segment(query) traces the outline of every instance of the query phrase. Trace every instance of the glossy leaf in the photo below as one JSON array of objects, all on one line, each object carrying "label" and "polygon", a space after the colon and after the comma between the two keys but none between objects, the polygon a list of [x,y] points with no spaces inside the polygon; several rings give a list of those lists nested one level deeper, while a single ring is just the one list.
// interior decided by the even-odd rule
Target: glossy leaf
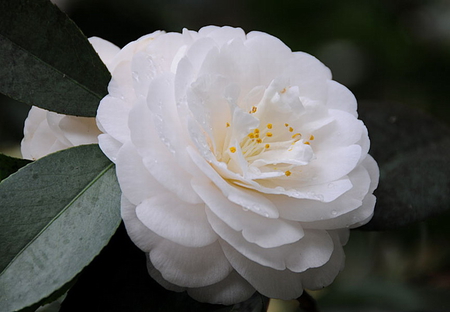
[{"label": "glossy leaf", "polygon": [[70,19],[48,0],[1,0],[0,5],[0,92],[22,102],[60,113],[72,115],[91,117],[95,116],[99,101],[107,92],[107,88],[110,78],[109,72],[87,39],[79,29]]},{"label": "glossy leaf", "polygon": [[65,150],[40,159],[24,167],[0,183],[0,311],[15,311],[35,303],[50,295],[70,281],[94,258],[107,243],[120,223],[120,192],[112,163],[105,157],[97,145],[86,145]]},{"label": "glossy leaf", "polygon": [[368,128],[371,139],[371,153],[378,163],[380,168],[380,182],[375,194],[378,198],[373,219],[362,228],[368,230],[379,230],[392,229],[425,219],[450,209],[450,128],[432,117],[417,109],[399,104],[379,103],[361,103],[360,108],[360,117],[365,123]]},{"label": "glossy leaf", "polygon": [[6,178],[13,173],[30,162],[30,160],[28,160],[17,158],[2,154],[0,154],[0,181]]}]

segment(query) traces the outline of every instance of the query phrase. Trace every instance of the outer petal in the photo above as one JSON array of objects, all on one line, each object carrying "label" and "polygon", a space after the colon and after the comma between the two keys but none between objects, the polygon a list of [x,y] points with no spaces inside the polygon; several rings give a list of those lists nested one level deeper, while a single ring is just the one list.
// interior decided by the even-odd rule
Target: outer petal
[{"label": "outer petal", "polygon": [[204,201],[212,212],[235,231],[242,231],[242,235],[248,242],[256,244],[264,248],[271,248],[295,242],[302,238],[304,234],[300,224],[279,219],[271,219],[261,216],[250,211],[245,211],[242,207],[231,202],[220,192],[218,188],[210,183],[203,183],[194,180],[193,183],[194,188]]},{"label": "outer petal", "polygon": [[234,231],[230,228],[213,214],[208,213],[208,217],[215,231],[228,243],[240,253],[251,260],[261,265],[269,267],[278,270],[283,270],[288,269],[295,272],[301,272],[307,270],[308,268],[321,266],[329,260],[333,247],[332,242],[326,231],[306,231],[304,237],[295,243],[283,245],[279,247],[271,248],[263,248],[255,244],[250,243],[244,239],[239,232]]},{"label": "outer petal", "polygon": [[208,245],[212,243],[218,238],[207,221],[204,209],[204,204],[191,204],[183,202],[168,192],[164,192],[148,198],[138,205],[136,211],[137,216],[142,223],[154,232],[163,237],[186,247],[199,247]]},{"label": "outer petal", "polygon": [[229,305],[246,300],[252,296],[255,290],[249,283],[233,270],[225,279],[215,284],[204,287],[188,289],[188,294],[195,299],[201,302],[212,302],[225,305]]},{"label": "outer petal", "polygon": [[217,283],[226,278],[232,270],[231,266],[225,257],[218,242],[212,244],[207,246],[195,248],[181,246],[168,240],[162,239],[151,251],[149,255],[151,261],[156,269],[161,272],[163,278],[169,282],[182,287],[201,287]]}]

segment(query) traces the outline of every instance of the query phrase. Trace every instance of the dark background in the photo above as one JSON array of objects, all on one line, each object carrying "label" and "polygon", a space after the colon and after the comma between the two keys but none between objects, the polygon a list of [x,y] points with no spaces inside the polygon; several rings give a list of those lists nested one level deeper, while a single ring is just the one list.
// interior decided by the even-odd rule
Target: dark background
[{"label": "dark background", "polygon": [[[421,1],[417,0],[349,0],[345,1],[327,0],[306,1],[296,0],[277,1],[263,0],[213,0],[65,0],[58,3],[87,36],[99,36],[121,47],[127,43],[155,30],[180,31],[184,28],[195,30],[207,25],[227,25],[241,27],[247,32],[254,30],[264,31],[280,38],[294,51],[305,51],[317,57],[332,70],[334,79],[350,88],[357,98],[361,107],[368,103],[406,104],[405,109],[418,109],[427,112],[443,123],[450,124],[449,86],[450,62],[450,0]],[[370,232],[354,231],[347,249],[347,267],[332,286],[313,294],[324,311],[450,311],[450,282],[449,213],[442,216],[397,230],[382,232]],[[16,156],[22,135],[23,123],[29,107],[1,96],[0,103],[0,150]]]}]

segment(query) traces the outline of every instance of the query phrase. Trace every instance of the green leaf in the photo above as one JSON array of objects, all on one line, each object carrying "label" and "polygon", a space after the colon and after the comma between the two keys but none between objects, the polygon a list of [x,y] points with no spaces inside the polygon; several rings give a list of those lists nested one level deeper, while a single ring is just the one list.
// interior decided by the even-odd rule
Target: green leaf
[{"label": "green leaf", "polygon": [[2,154],[0,154],[0,181],[6,178],[13,173],[30,162],[30,160],[28,160],[16,158]]},{"label": "green leaf", "polygon": [[378,163],[380,168],[380,179],[379,186],[375,193],[377,200],[374,216],[370,222],[361,229],[370,230],[381,230],[392,229],[410,224],[444,212],[450,208],[450,131],[449,127],[423,112],[413,108],[398,104],[382,103],[361,103],[360,108],[360,117],[365,123],[368,128],[371,139],[371,153]]},{"label": "green leaf", "polygon": [[85,145],[61,151],[40,159],[24,167],[0,183],[0,311],[15,311],[33,304],[50,295],[70,281],[94,258],[107,243],[120,223],[120,191],[116,178],[113,165],[103,154],[97,145]]},{"label": "green leaf", "polygon": [[95,116],[99,102],[107,93],[107,86],[111,77],[107,69],[84,35],[70,19],[48,0],[1,0],[0,5],[0,92],[5,94],[17,100],[49,110],[64,114],[91,117]]}]

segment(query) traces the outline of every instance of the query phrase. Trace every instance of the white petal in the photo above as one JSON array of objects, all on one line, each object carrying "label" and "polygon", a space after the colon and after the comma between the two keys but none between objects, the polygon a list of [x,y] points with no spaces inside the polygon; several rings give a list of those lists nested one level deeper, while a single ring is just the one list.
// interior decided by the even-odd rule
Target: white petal
[{"label": "white petal", "polygon": [[117,177],[123,193],[134,205],[138,205],[145,200],[161,193],[165,191],[163,187],[153,178],[143,164],[142,158],[131,143],[129,141],[123,145],[118,154],[116,162],[116,169]]},{"label": "white petal", "polygon": [[221,177],[192,147],[188,147],[187,150],[194,162],[207,177],[222,191],[223,195],[229,199],[232,202],[243,207],[243,209],[247,209],[268,218],[278,218],[278,212],[274,204],[260,193],[242,188],[237,186],[232,186]]},{"label": "white petal", "polygon": [[214,242],[217,238],[217,236],[208,223],[205,212],[204,204],[200,204],[194,205],[183,202],[171,193],[167,192],[163,192],[145,200],[137,206],[136,213],[141,222],[151,230],[160,236],[187,247],[199,247],[208,245]]},{"label": "white petal", "polygon": [[274,298],[286,300],[296,299],[303,293],[303,285],[300,273],[295,273],[289,270],[277,270],[257,264],[244,256],[229,245],[223,244],[223,249],[227,258],[238,273],[244,278],[260,293],[270,298]]},{"label": "white petal", "polygon": [[269,219],[261,216],[250,211],[244,211],[241,206],[235,204],[229,201],[215,186],[210,183],[201,183],[198,181],[193,181],[194,188],[205,202],[210,210],[219,218],[228,225],[235,231],[242,232],[243,237],[250,243],[254,243],[264,248],[271,248],[295,242],[303,237],[303,230],[297,222],[291,222],[280,219]]},{"label": "white petal", "polygon": [[65,137],[73,146],[77,146],[85,144],[97,143],[98,141],[97,137],[101,133],[97,127],[94,118],[69,116],[65,116],[59,121],[59,126],[63,133]]},{"label": "white petal", "polygon": [[[350,181],[353,187],[347,192],[333,201],[329,202],[325,202],[291,198],[284,196],[276,196],[272,195],[268,197],[276,204],[280,211],[280,215],[285,219],[307,222],[322,220],[332,219],[351,211],[361,206],[363,198],[366,196],[370,183],[370,177],[364,167],[360,166],[349,174]],[[324,192],[328,188],[331,192],[333,188],[338,187],[335,181],[324,185]],[[308,227],[308,224],[303,224],[304,227]]]},{"label": "white petal", "polygon": [[344,111],[351,114],[357,118],[357,103],[356,99],[351,91],[344,86],[337,82],[332,80],[327,81],[328,88],[328,92],[326,105],[332,109],[336,109]]},{"label": "white petal", "polygon": [[345,259],[345,255],[341,244],[340,237],[348,235],[349,230],[343,230],[339,231],[330,231],[329,234],[333,239],[334,245],[334,249],[330,259],[326,264],[318,268],[313,268],[308,270],[302,274],[302,279],[304,288],[313,290],[320,289],[329,285],[333,282],[338,273],[344,269]]},{"label": "white petal", "polygon": [[116,140],[123,143],[128,140],[130,135],[128,125],[128,115],[130,111],[130,107],[122,100],[108,95],[101,100],[96,116],[97,120],[98,126],[102,131],[108,134]]},{"label": "white petal", "polygon": [[283,270],[288,269],[295,272],[302,272],[312,267],[317,267],[321,266],[329,260],[333,247],[332,242],[326,231],[307,230],[302,238],[294,243],[272,248],[264,248],[246,241],[240,233],[233,230],[229,227],[212,213],[208,213],[208,217],[214,229],[222,238],[225,241],[247,258],[261,265],[269,267],[278,270]]},{"label": "white petal", "polygon": [[313,56],[302,52],[294,52],[290,63],[285,68],[283,75],[290,78],[291,84],[299,87],[300,92],[303,96],[312,100],[316,100],[325,102],[327,98],[327,91],[328,87],[327,83],[331,78],[331,71],[322,63]]},{"label": "white petal", "polygon": [[188,294],[197,301],[218,304],[229,305],[244,301],[251,297],[255,291],[255,290],[249,283],[233,270],[225,279],[215,284],[199,288],[192,288],[188,289]]},{"label": "white petal", "polygon": [[147,256],[147,269],[150,276],[155,280],[162,286],[167,289],[171,291],[180,292],[184,291],[187,289],[185,287],[181,287],[171,283],[167,281],[163,278],[161,274],[153,265],[150,260],[149,255],[148,253]]},{"label": "white petal", "polygon": [[91,44],[99,55],[101,59],[105,64],[108,68],[110,72],[113,69],[107,66],[112,62],[112,61],[115,56],[120,52],[120,48],[110,42],[98,37],[91,37],[88,39]]},{"label": "white petal", "polygon": [[190,159],[183,155],[187,153],[182,151],[182,146],[175,148],[171,151],[173,143],[167,142],[170,146],[163,143],[154,127],[153,119],[153,115],[144,103],[137,103],[130,112],[129,121],[131,133],[131,139],[138,150],[145,166],[150,173],[159,183],[172,192],[182,200],[191,203],[200,203],[201,201],[192,189],[190,182],[192,174],[196,174],[195,166]]},{"label": "white petal", "polygon": [[365,128],[362,122],[349,113],[340,110],[330,109],[329,114],[334,118],[333,122],[314,133],[315,138],[314,143],[315,148],[320,149],[325,149],[329,150],[341,146],[348,146],[357,143],[361,137]]},{"label": "white petal", "polygon": [[162,238],[158,236],[153,232],[148,229],[136,216],[136,205],[133,204],[122,195],[121,198],[121,216],[123,220],[128,234],[132,241],[142,250],[148,253]]},{"label": "white petal", "polygon": [[116,163],[117,159],[117,155],[119,151],[123,144],[107,134],[100,134],[98,137],[99,145],[104,154],[113,162]]},{"label": "white petal", "polygon": [[356,167],[361,155],[361,147],[358,145],[351,145],[349,146],[336,148],[331,150],[321,150],[315,151],[316,159],[312,160],[309,164],[302,169],[302,175],[313,176],[313,180],[311,184],[316,184],[335,181],[344,177]]},{"label": "white petal", "polygon": [[367,155],[365,159],[363,161],[361,165],[365,167],[368,172],[370,176],[371,183],[368,192],[371,193],[377,188],[379,180],[380,172],[380,171],[376,162],[371,155]]},{"label": "white petal", "polygon": [[161,273],[163,278],[169,282],[182,287],[201,287],[211,285],[221,281],[226,278],[232,270],[231,266],[225,257],[218,242],[212,244],[207,246],[194,248],[190,247],[185,247],[163,239],[150,251],[150,259],[155,268]]}]

